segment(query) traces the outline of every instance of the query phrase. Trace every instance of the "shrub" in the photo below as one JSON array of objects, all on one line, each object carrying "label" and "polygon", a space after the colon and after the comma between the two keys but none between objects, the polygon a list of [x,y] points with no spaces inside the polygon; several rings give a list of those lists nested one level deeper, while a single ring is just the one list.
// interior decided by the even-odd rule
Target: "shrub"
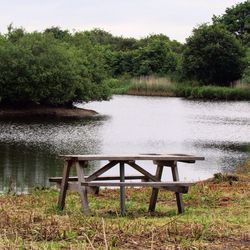
[{"label": "shrub", "polygon": [[205,84],[228,85],[241,77],[244,69],[244,51],[242,46],[238,40],[230,33],[221,26],[219,25],[207,25],[205,24],[193,30],[193,35],[188,38],[184,51],[183,56],[182,68],[184,76],[189,79],[194,79]]}]

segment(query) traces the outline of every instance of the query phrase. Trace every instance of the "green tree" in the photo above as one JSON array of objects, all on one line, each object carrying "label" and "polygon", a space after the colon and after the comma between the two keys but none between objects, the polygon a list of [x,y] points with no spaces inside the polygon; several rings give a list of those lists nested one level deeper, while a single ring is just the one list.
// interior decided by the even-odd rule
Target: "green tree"
[{"label": "green tree", "polygon": [[59,27],[53,26],[52,27],[45,29],[44,33],[48,33],[53,35],[54,37],[54,38],[62,40],[65,40],[69,38],[70,34],[68,30],[63,30]]},{"label": "green tree", "polygon": [[85,36],[89,38],[89,39],[93,44],[106,45],[110,45],[114,44],[116,39],[114,38],[112,34],[101,29],[96,28],[90,31],[86,31],[82,32]]},{"label": "green tree", "polygon": [[168,39],[164,35],[163,40],[161,35],[158,36],[154,35],[145,40],[140,42],[145,45],[136,50],[134,60],[134,75],[145,75],[156,74],[165,75],[175,71],[177,64],[177,59],[175,54],[172,50]]},{"label": "green tree", "polygon": [[243,82],[249,83],[250,85],[250,48],[248,48],[246,52],[246,62],[247,62],[245,70],[244,70],[242,78]]},{"label": "green tree", "polygon": [[224,25],[226,29],[232,33],[245,44],[249,46],[250,46],[250,1],[248,0],[247,1],[240,3],[236,4],[236,5],[226,9],[225,13],[221,16],[214,16],[213,19],[214,23],[220,23]]},{"label": "green tree", "polygon": [[20,27],[22,28],[17,28],[13,27],[12,22],[7,28],[8,32],[6,36],[8,39],[9,40],[12,42],[16,42],[20,39],[25,35],[25,31],[24,28]]},{"label": "green tree", "polygon": [[210,25],[204,24],[193,30],[193,35],[188,38],[184,49],[182,67],[183,73],[186,78],[198,80],[200,82],[207,84],[227,85],[241,77],[244,69],[244,51],[240,42],[229,32],[220,25]]},{"label": "green tree", "polygon": [[94,66],[90,61],[91,56],[91,51],[87,51],[82,48],[78,48],[54,38],[53,34],[44,34],[36,33],[27,34],[14,43],[10,39],[0,43],[0,98],[2,104],[17,105],[27,105],[33,103],[56,106],[61,105],[71,105],[75,101],[85,101],[103,99],[107,98],[109,94],[108,90],[103,83],[103,78],[102,73],[96,68],[97,62]]}]

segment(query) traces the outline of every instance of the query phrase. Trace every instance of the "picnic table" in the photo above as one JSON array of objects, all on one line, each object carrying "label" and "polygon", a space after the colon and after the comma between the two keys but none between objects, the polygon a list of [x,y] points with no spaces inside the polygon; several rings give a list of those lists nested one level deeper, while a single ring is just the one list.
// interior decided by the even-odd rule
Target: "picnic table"
[{"label": "picnic table", "polygon": [[[179,178],[177,163],[179,162],[190,163],[195,163],[196,160],[204,160],[204,157],[182,154],[138,154],[132,155],[59,155],[64,160],[64,164],[62,177],[52,177],[48,180],[52,182],[56,182],[60,187],[58,202],[58,208],[64,209],[67,190],[75,190],[79,192],[84,215],[89,213],[88,194],[89,191],[94,189],[97,195],[100,186],[109,187],[120,187],[120,205],[121,215],[125,214],[125,186],[136,187],[152,187],[152,191],[149,203],[149,212],[153,212],[155,210],[159,189],[163,189],[175,192],[177,205],[178,209],[178,213],[184,213],[184,207],[182,194],[188,192],[188,188],[195,182],[188,182],[180,181]],[[90,161],[107,161],[106,164],[88,176],[85,175],[85,171],[88,166]],[[171,169],[173,181],[163,181],[161,180],[164,167],[170,167]],[[155,174],[150,173],[146,169],[139,165],[137,161],[150,161],[155,169]],[[119,175],[115,176],[103,176],[103,174],[117,165],[119,166]],[[125,174],[126,166],[130,166],[141,174],[136,176],[135,175],[131,176]],[[77,176],[71,177],[69,175],[71,167],[76,167]],[[139,182],[135,182],[131,180],[142,180]],[[130,179],[130,182],[125,181]]]}]

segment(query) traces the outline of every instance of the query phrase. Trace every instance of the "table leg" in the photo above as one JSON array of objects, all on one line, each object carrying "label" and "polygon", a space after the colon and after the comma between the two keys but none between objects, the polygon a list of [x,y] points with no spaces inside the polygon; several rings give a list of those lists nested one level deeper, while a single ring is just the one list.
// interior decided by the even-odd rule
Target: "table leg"
[{"label": "table leg", "polygon": [[59,196],[58,201],[58,208],[62,210],[63,210],[64,206],[65,206],[65,202],[66,194],[68,186],[68,180],[70,169],[72,165],[72,162],[70,161],[65,161],[64,163],[63,174],[61,184]]},{"label": "table leg", "polygon": [[88,214],[89,212],[88,200],[87,193],[87,187],[81,185],[82,182],[85,182],[84,170],[84,166],[86,163],[87,162],[82,162],[76,161],[76,168],[78,179],[78,191],[80,195],[83,211],[84,214]]},{"label": "table leg", "polygon": [[[175,193],[176,195],[176,199],[177,203],[178,211],[179,214],[184,212],[184,206],[183,202],[182,193],[175,192],[177,193]],[[173,179],[173,181],[179,181],[179,176],[177,166],[177,162],[173,162],[173,163],[171,167]]]},{"label": "table leg", "polygon": [[[121,186],[120,189],[120,207],[121,215],[124,216],[125,214],[125,186]],[[120,182],[125,182],[125,177],[124,162],[120,162]]]},{"label": "table leg", "polygon": [[[152,189],[152,193],[151,195],[149,207],[148,211],[150,212],[154,212],[155,210],[157,199],[159,190],[158,188],[154,188]],[[163,166],[159,165],[157,165],[157,168],[155,177],[160,181],[162,176],[163,168]]]}]

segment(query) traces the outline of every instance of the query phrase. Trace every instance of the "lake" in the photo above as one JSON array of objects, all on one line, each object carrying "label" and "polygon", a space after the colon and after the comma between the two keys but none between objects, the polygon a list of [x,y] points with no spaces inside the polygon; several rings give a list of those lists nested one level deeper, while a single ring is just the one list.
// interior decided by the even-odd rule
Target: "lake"
[{"label": "lake", "polygon": [[[8,188],[18,192],[26,192],[34,186],[48,186],[48,176],[60,176],[62,172],[62,161],[58,158],[58,154],[86,154],[117,153],[122,154],[133,153],[177,153],[194,154],[205,157],[206,161],[198,161],[194,164],[179,164],[179,172],[181,180],[201,180],[210,177],[215,173],[232,171],[250,157],[250,102],[223,102],[195,101],[178,98],[127,96],[114,96],[112,100],[103,102],[93,102],[86,104],[77,104],[77,106],[96,110],[100,115],[92,118],[77,120],[56,120],[42,119],[16,120],[12,121],[6,120],[0,121],[0,192],[6,192]],[[155,169],[149,162],[144,162],[144,166],[153,174]],[[88,169],[88,173],[99,167],[99,163],[93,162]],[[165,180],[170,180],[170,173],[167,167],[163,174]],[[135,173],[131,168],[126,169],[128,174]],[[108,174],[116,174],[116,169]]]}]

